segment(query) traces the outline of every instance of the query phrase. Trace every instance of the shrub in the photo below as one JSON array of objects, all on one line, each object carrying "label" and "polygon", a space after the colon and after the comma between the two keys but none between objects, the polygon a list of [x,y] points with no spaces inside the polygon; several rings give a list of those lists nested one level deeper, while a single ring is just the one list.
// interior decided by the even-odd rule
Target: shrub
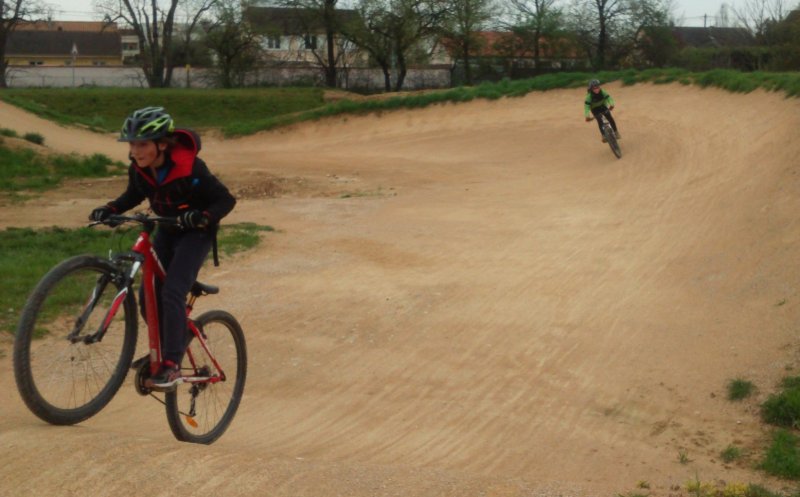
[{"label": "shrub", "polygon": [[24,139],[28,141],[39,145],[43,145],[44,141],[44,137],[41,134],[37,133],[29,132],[31,133],[26,133],[23,137]]},{"label": "shrub", "polygon": [[734,379],[728,383],[728,399],[734,401],[741,400],[750,396],[754,390],[754,385],[749,381],[741,379]]},{"label": "shrub", "polygon": [[800,388],[794,387],[772,395],[763,403],[761,409],[762,417],[765,422],[779,426],[786,427],[794,427],[798,425],[800,421]]},{"label": "shrub", "polygon": [[773,442],[759,467],[771,475],[793,479],[800,479],[800,454],[797,446],[798,438],[785,430],[779,430],[773,436]]}]

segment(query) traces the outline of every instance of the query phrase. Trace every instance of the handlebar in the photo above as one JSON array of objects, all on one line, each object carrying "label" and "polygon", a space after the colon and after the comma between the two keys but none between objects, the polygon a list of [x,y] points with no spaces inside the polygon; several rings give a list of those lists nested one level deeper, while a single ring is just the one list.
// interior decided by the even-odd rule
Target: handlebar
[{"label": "handlebar", "polygon": [[119,215],[113,214],[101,221],[94,221],[88,224],[89,227],[100,225],[106,225],[110,227],[116,227],[128,223],[137,223],[142,225],[149,229],[152,229],[159,225],[178,226],[180,223],[177,217],[150,216],[143,213],[139,213],[131,215]]}]

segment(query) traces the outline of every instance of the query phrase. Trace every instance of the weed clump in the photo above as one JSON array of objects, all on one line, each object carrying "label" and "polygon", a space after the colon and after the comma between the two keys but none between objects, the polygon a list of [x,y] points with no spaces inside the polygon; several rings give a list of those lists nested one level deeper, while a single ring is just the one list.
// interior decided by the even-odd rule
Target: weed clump
[{"label": "weed clump", "polygon": [[783,427],[795,427],[800,426],[800,377],[791,377],[783,380],[782,385],[783,390],[770,396],[762,405],[761,412],[763,420],[770,424]]},{"label": "weed clump", "polygon": [[742,400],[750,396],[754,392],[755,388],[752,382],[741,379],[734,379],[728,383],[728,400],[735,401]]}]

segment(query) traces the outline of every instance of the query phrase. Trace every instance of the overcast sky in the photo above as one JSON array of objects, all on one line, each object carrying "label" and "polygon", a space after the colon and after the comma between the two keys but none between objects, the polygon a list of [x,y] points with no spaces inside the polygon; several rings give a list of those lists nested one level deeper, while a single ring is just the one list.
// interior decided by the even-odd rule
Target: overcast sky
[{"label": "overcast sky", "polygon": [[[708,14],[707,25],[714,25],[714,17],[719,13],[723,0],[674,0],[675,8],[674,13],[680,24],[686,26],[703,26],[703,16]],[[51,4],[55,13],[55,18],[59,20],[95,20],[99,17],[93,11],[92,0],[59,0],[57,4],[51,0],[44,0]],[[737,5],[746,0],[729,0],[728,4]]]}]

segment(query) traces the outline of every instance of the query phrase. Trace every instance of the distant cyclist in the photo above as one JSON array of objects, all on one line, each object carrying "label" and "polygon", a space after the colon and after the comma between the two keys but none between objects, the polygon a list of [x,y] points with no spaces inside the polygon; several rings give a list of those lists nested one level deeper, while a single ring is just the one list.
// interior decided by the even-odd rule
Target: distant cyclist
[{"label": "distant cyclist", "polygon": [[[599,80],[594,79],[589,82],[586,98],[585,96],[585,120],[588,122],[596,118],[602,136],[602,123],[598,117],[601,114],[605,114],[614,132],[617,139],[621,139],[620,133],[618,132],[616,123],[611,114],[611,110],[614,109],[615,103],[613,99],[606,91],[601,88]],[[602,142],[606,142],[605,137],[602,137]],[[594,116],[590,117],[590,112]]]}]

